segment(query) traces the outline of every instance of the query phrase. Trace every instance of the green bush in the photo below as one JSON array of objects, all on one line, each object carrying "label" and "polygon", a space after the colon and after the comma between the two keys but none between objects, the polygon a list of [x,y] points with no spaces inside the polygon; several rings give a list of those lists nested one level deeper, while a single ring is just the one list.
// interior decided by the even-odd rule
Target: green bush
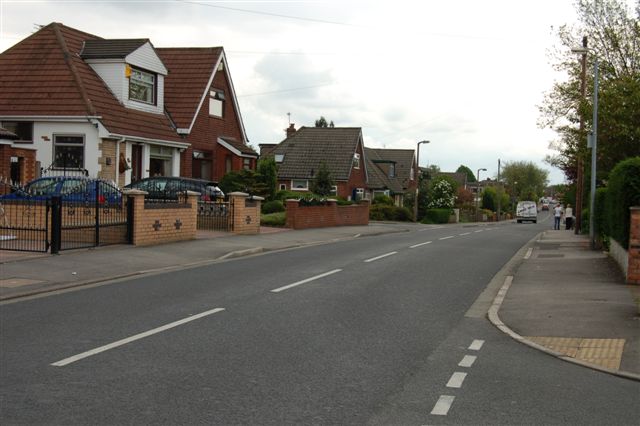
[{"label": "green bush", "polygon": [[370,220],[378,220],[401,221],[413,221],[413,214],[408,208],[404,207],[391,206],[386,204],[375,204],[370,207],[370,212],[369,216]]},{"label": "green bush", "polygon": [[448,223],[452,210],[447,208],[436,208],[434,209],[427,209],[425,213],[425,217],[423,218],[421,222],[427,224],[441,224]]},{"label": "green bush", "polygon": [[276,212],[278,213],[265,214],[261,215],[261,225],[265,226],[278,227],[284,227],[286,224],[286,212]]},{"label": "green bush", "polygon": [[345,206],[352,205],[355,203],[352,201],[348,200],[343,197],[336,197],[336,204],[339,206]]},{"label": "green bush", "polygon": [[633,157],[619,163],[614,167],[609,176],[608,192],[606,198],[606,209],[608,218],[608,222],[607,226],[610,232],[610,236],[628,250],[629,238],[630,212],[628,207],[640,205],[640,157]]},{"label": "green bush", "polygon": [[373,202],[374,206],[376,204],[390,205],[392,206],[394,205],[394,201],[393,200],[390,196],[384,195],[378,195],[374,197]]},{"label": "green bush", "polygon": [[610,234],[608,228],[607,217],[606,204],[607,188],[597,188],[595,195],[595,206],[594,227],[594,231],[597,236],[603,237]]},{"label": "green bush", "polygon": [[275,194],[275,198],[276,200],[285,201],[288,199],[298,199],[303,195],[299,192],[284,190],[280,190]]},{"label": "green bush", "polygon": [[262,204],[262,206],[261,210],[262,214],[267,214],[285,211],[285,207],[282,201],[278,200],[273,200],[275,201],[269,201]]}]

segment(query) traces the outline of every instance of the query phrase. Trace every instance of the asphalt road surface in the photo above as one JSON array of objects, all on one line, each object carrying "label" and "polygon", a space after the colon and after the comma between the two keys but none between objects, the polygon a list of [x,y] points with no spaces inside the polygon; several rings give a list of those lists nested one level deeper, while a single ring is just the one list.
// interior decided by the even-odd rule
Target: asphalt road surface
[{"label": "asphalt road surface", "polygon": [[508,223],[486,226],[431,227],[414,232],[384,235],[243,258],[206,266],[105,284],[0,306],[1,357],[0,421],[4,424],[220,424],[417,425],[434,424],[636,424],[640,416],[640,383],[565,363],[516,342],[495,329],[483,316],[468,311],[493,277],[520,248],[551,223],[546,215],[537,225]]}]

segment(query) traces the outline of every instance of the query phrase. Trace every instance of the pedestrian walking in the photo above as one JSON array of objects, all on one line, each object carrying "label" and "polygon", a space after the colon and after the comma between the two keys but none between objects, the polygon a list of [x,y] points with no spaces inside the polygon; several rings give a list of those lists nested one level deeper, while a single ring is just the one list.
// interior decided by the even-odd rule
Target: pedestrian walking
[{"label": "pedestrian walking", "polygon": [[554,208],[554,230],[559,230],[560,228],[560,224],[563,213],[562,205],[559,202]]},{"label": "pedestrian walking", "polygon": [[567,206],[564,213],[565,218],[566,230],[570,230],[573,229],[573,215],[572,211],[571,204],[567,204]]}]

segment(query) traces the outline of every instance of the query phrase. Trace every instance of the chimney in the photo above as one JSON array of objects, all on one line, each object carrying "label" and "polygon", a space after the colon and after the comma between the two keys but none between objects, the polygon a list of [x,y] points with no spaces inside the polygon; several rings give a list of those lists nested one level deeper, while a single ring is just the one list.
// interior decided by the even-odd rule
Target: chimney
[{"label": "chimney", "polygon": [[295,124],[293,123],[292,122],[286,130],[286,134],[287,138],[288,138],[295,134],[296,133]]}]

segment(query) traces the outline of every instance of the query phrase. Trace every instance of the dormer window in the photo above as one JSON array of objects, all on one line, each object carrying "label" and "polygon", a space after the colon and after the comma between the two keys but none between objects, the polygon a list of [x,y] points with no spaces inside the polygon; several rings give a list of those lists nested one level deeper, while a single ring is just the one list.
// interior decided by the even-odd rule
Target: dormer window
[{"label": "dormer window", "polygon": [[155,97],[156,89],[156,76],[155,74],[131,67],[130,69],[129,82],[129,99],[150,104],[155,105],[156,101]]},{"label": "dormer window", "polygon": [[224,105],[225,96],[223,91],[215,89],[210,90],[209,107],[209,112],[210,116],[221,118],[223,117]]},{"label": "dormer window", "polygon": [[390,163],[389,166],[389,177],[391,178],[395,177],[395,165],[394,163]]}]

